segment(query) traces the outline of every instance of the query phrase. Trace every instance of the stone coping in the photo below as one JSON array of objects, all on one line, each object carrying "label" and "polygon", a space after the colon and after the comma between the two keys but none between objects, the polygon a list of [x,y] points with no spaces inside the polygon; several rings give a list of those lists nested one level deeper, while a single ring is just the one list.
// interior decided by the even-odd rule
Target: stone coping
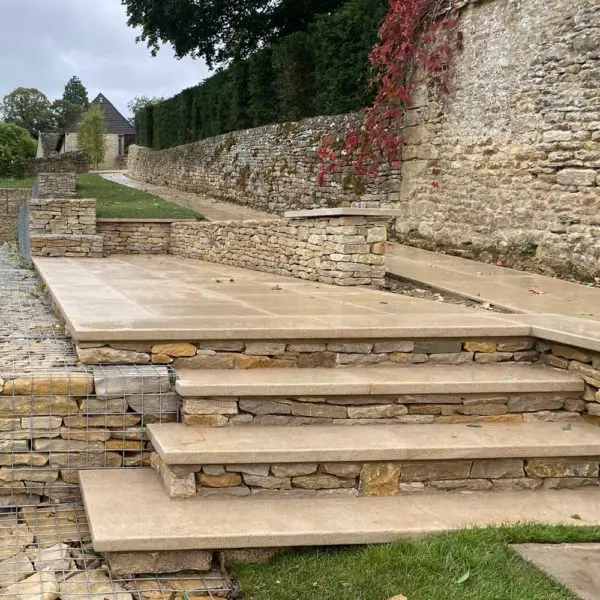
[{"label": "stone coping", "polygon": [[425,364],[416,366],[390,367],[363,367],[359,369],[330,369],[326,368],[300,369],[275,368],[228,371],[225,379],[222,370],[178,370],[179,379],[176,384],[176,391],[184,397],[288,396],[321,396],[407,394],[458,394],[560,392],[584,392],[584,381],[576,374],[533,365],[506,364],[492,365],[475,364],[462,366]]},{"label": "stone coping", "polygon": [[175,218],[170,219],[156,218],[116,218],[105,217],[101,218],[97,218],[97,223],[163,223],[168,224],[178,222],[197,222],[197,219]]},{"label": "stone coping", "polygon": [[341,217],[376,217],[384,219],[402,216],[403,211],[394,209],[355,208],[347,207],[341,207],[339,208],[324,208],[289,211],[284,213],[284,218],[295,219],[318,218]]},{"label": "stone coping", "polygon": [[[259,497],[236,499],[168,498],[156,473],[146,469],[81,471],[80,478],[94,549],[99,552],[154,551],[276,547],[378,543],[386,543],[405,537],[415,537],[467,527],[508,524],[520,522],[536,522],[585,526],[600,525],[600,506],[597,489],[523,491],[490,493],[411,495],[388,497],[284,499]],[[582,518],[574,522],[572,514],[577,514]]]},{"label": "stone coping", "polygon": [[419,425],[391,425],[384,428],[376,425],[358,425],[353,427],[350,436],[347,425],[330,425],[303,427],[275,426],[265,427],[237,426],[234,436],[229,428],[197,427],[174,423],[150,424],[147,431],[154,448],[167,465],[251,464],[284,463],[437,460],[600,456],[600,437],[597,426],[586,423],[573,424],[570,430],[566,431],[563,423],[541,423],[491,424],[478,428],[461,425],[433,424],[425,428]]}]

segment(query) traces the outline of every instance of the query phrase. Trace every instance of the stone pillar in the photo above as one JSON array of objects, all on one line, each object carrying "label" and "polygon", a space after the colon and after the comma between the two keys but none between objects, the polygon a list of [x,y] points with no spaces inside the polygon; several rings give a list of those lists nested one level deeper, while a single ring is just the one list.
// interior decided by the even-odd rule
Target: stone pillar
[{"label": "stone pillar", "polygon": [[299,242],[309,242],[312,248],[318,248],[315,253],[315,264],[318,281],[325,283],[344,286],[367,285],[379,286],[383,284],[386,270],[385,265],[385,253],[387,237],[387,221],[395,215],[389,210],[344,208],[318,209],[288,212],[285,216],[298,226],[299,230],[298,238]]},{"label": "stone pillar", "polygon": [[41,173],[37,175],[36,183],[34,187],[34,196],[38,198],[74,198],[76,195],[76,175],[73,171],[68,173]]}]

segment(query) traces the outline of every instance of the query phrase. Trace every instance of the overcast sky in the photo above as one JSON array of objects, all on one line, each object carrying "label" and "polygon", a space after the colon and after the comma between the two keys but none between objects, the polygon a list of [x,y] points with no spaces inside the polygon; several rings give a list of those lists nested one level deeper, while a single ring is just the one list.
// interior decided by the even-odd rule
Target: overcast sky
[{"label": "overcast sky", "polygon": [[127,102],[135,96],[170,96],[201,81],[210,73],[203,62],[190,59],[176,60],[170,47],[164,47],[156,58],[152,57],[144,44],[135,43],[137,31],[126,26],[126,12],[120,0],[0,0],[0,98],[18,86],[38,88],[52,100],[61,97],[66,83],[72,75],[78,75],[87,88],[91,101],[100,91],[125,114]]}]

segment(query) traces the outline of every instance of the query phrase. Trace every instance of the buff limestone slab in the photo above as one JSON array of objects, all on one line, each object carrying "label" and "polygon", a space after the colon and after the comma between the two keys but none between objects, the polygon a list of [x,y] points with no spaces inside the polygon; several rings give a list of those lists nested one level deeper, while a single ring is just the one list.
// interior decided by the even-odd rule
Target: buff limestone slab
[{"label": "buff limestone slab", "polygon": [[35,259],[35,265],[64,319],[71,334],[78,342],[127,341],[177,342],[228,339],[276,339],[409,338],[507,336],[527,337],[531,331],[529,325],[506,319],[502,315],[482,313],[460,306],[412,298],[359,287],[349,289],[205,262],[168,256],[137,256],[133,255],[98,259]]},{"label": "buff limestone slab", "polygon": [[[597,489],[587,489],[556,491],[479,493],[357,498],[290,499],[251,498],[220,500],[196,498],[173,500],[167,497],[158,478],[151,470],[140,469],[135,471],[119,470],[81,471],[80,479],[95,551],[103,552],[189,550],[381,543],[468,527],[509,524],[525,521],[585,526],[600,525],[600,503]],[[574,521],[571,516],[576,513],[582,518]]]},{"label": "buff limestone slab", "polygon": [[350,436],[347,426],[332,425],[304,427],[272,426],[268,427],[237,426],[234,436],[229,428],[206,428],[173,423],[149,424],[147,432],[155,450],[167,465],[179,465],[354,462],[423,460],[439,460],[600,456],[600,431],[597,426],[586,423],[573,424],[567,431],[562,423],[545,423],[489,424],[475,428],[463,425],[432,424],[426,427],[418,425],[400,425],[396,426],[354,425]]},{"label": "buff limestone slab", "polygon": [[217,396],[222,397],[257,396],[319,396],[405,394],[451,394],[561,392],[584,392],[584,382],[575,374],[539,366],[511,364],[487,365],[476,364],[457,366],[423,364],[399,367],[366,367],[359,369],[288,369],[282,368],[228,371],[225,378],[222,370],[179,370],[176,391],[183,397]]}]

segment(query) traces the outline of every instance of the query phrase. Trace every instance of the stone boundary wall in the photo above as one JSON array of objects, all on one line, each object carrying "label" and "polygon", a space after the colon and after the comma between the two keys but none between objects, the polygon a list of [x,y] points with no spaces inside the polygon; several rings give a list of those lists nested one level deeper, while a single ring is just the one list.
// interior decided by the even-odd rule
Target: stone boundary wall
[{"label": "stone boundary wall", "polygon": [[68,173],[41,173],[37,175],[33,196],[37,198],[74,198],[76,195],[76,175],[73,171]]},{"label": "stone boundary wall", "polygon": [[167,186],[282,215],[286,210],[350,206],[377,208],[394,208],[398,206],[399,171],[390,170],[373,183],[365,183],[348,172],[333,176],[322,186],[318,186],[319,161],[316,151],[323,135],[344,136],[348,126],[360,125],[360,115],[353,114],[331,117],[317,117],[294,123],[287,123],[231,133],[178,147],[157,151],[137,146],[129,147],[128,172],[132,178],[149,183]]},{"label": "stone boundary wall", "polygon": [[28,201],[31,197],[31,189],[0,188],[0,243],[11,242],[17,240],[17,224],[21,204]]},{"label": "stone boundary wall", "polygon": [[[600,57],[597,40],[600,26],[600,4],[595,0],[530,0],[526,2],[490,1],[471,3],[462,13],[460,28],[464,36],[464,50],[453,58],[447,95],[417,94],[407,118],[405,133],[407,144],[403,152],[400,215],[396,227],[399,240],[410,243],[432,242],[440,247],[467,250],[472,257],[485,253],[532,257],[541,265],[560,274],[578,273],[588,279],[600,275],[600,107],[598,100]],[[439,187],[431,187],[435,179]]]},{"label": "stone boundary wall", "polygon": [[171,254],[198,259],[338,285],[383,285],[385,273],[385,243],[387,238],[386,219],[370,217],[345,216],[341,217],[210,223],[201,222],[175,223],[171,226]]},{"label": "stone boundary wall", "polygon": [[129,165],[130,175],[139,180],[172,187],[280,214],[291,208],[355,205],[393,207],[403,211],[395,225],[399,242],[468,251],[470,256],[510,256],[520,265],[519,257],[560,275],[575,273],[586,279],[600,276],[600,113],[597,90],[600,58],[597,47],[600,7],[597,0],[531,0],[527,2],[490,0],[465,3],[459,26],[464,36],[464,50],[454,53],[448,82],[450,93],[442,96],[419,90],[406,117],[401,168],[367,185],[346,173],[321,186],[316,185],[317,165],[316,149],[322,133],[330,134],[336,147],[348,124],[358,124],[358,115],[325,117],[243,131],[161,151],[132,147]]},{"label": "stone boundary wall", "polygon": [[97,220],[97,232],[104,237],[104,255],[109,256],[113,254],[168,254],[171,246],[171,225],[174,220],[150,219],[117,219],[103,218]]},{"label": "stone boundary wall", "polygon": [[76,151],[60,154],[54,154],[46,157],[31,159],[28,163],[27,171],[30,176],[42,173],[86,173],[89,169],[89,159],[87,151]]},{"label": "stone boundary wall", "polygon": [[81,501],[77,475],[80,469],[141,467],[149,465],[152,448],[145,435],[145,422],[174,422],[178,421],[179,399],[172,389],[171,371],[166,367],[96,367],[83,372],[62,372],[31,375],[9,376],[0,380],[0,417],[4,426],[0,446],[0,506]]},{"label": "stone boundary wall", "polygon": [[179,499],[194,497],[236,497],[257,496],[295,498],[389,496],[418,492],[479,491],[507,491],[549,489],[570,489],[600,485],[600,457],[451,460],[349,463],[345,462],[227,465],[166,465],[158,454],[152,454],[151,461],[152,467],[158,474],[169,497]]}]

